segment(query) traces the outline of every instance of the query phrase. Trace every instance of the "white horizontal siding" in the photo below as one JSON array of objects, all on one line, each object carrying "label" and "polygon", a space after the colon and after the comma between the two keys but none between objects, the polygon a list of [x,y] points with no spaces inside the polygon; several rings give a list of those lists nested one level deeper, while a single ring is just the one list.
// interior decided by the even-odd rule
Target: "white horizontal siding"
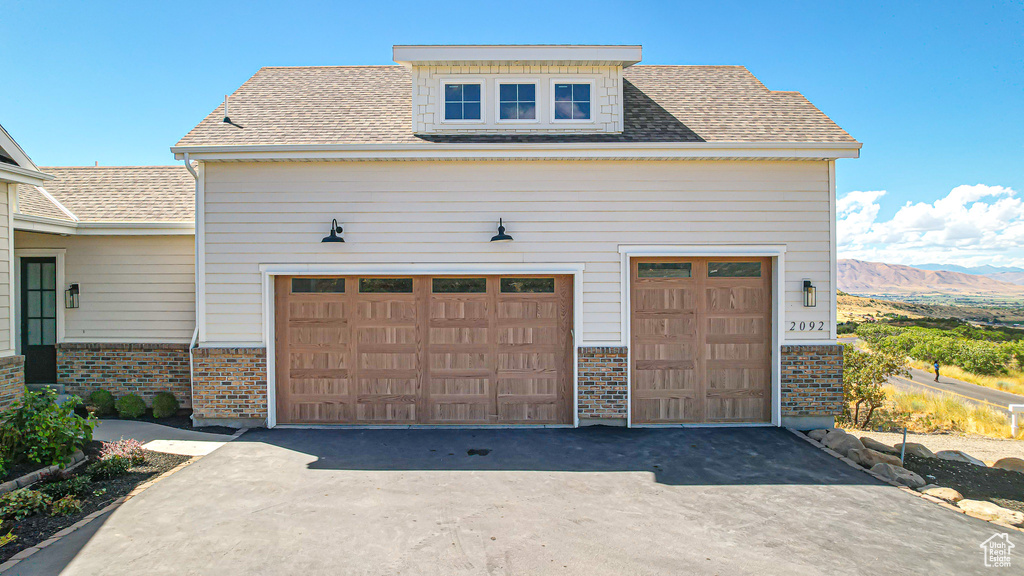
[{"label": "white horizontal siding", "polygon": [[11,322],[13,306],[13,291],[11,273],[11,261],[13,257],[11,253],[10,202],[16,193],[14,184],[0,182],[0,352],[10,354],[14,347],[11,329]]},{"label": "white horizontal siding", "polygon": [[60,236],[17,231],[15,237],[16,249],[65,248],[65,284],[80,283],[80,308],[65,310],[65,342],[188,342],[191,338],[195,323],[194,238],[190,236]]},{"label": "white horizontal siding", "polygon": [[[621,341],[620,244],[786,244],[786,318],[829,322],[829,280],[830,180],[827,162],[604,162],[478,162],[242,163],[206,164],[205,173],[206,342],[262,342],[262,299],[259,268],[260,263],[530,263],[585,262],[582,311],[585,342]],[[819,306],[813,309],[802,308],[802,278],[812,278],[818,290]],[[345,244],[322,244],[333,217],[344,225]],[[515,241],[507,244],[489,244],[500,216]],[[822,334],[795,334],[786,339],[822,338]]]}]

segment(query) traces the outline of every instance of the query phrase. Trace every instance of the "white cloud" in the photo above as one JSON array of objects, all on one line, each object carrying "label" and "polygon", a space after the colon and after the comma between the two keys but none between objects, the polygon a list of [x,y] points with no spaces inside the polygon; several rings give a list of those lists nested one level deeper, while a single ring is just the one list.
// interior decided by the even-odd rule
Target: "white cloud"
[{"label": "white cloud", "polygon": [[880,201],[887,191],[852,191],[837,200],[839,257],[907,264],[930,262],[971,266],[986,264],[1010,266],[1024,266],[1024,203],[1010,187],[979,185],[960,185],[933,203],[905,203],[889,221],[879,221]]}]

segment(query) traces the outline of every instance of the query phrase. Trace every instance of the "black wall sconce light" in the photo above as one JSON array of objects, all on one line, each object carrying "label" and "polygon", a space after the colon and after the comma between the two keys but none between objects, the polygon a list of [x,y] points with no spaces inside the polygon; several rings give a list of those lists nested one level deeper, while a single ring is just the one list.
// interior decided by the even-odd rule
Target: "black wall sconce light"
[{"label": "black wall sconce light", "polygon": [[506,234],[502,219],[500,217],[499,219],[498,234],[491,238],[490,242],[508,242],[513,241],[513,237],[507,234]]},{"label": "black wall sconce light", "polygon": [[803,279],[804,307],[816,307],[816,290],[809,279]]},{"label": "black wall sconce light", "polygon": [[80,294],[79,284],[73,282],[65,292],[65,308],[70,309],[75,309],[79,308],[79,292]]},{"label": "black wall sconce light", "polygon": [[321,242],[346,242],[339,234],[343,233],[343,228],[338,223],[336,219],[332,219],[332,226],[329,235],[323,238]]}]

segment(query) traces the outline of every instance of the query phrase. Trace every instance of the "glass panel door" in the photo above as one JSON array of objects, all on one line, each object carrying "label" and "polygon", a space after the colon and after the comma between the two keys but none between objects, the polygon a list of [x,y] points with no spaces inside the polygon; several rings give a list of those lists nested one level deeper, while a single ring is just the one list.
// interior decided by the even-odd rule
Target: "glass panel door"
[{"label": "glass panel door", "polygon": [[48,258],[22,258],[21,316],[22,320],[22,347],[25,358],[26,383],[56,383],[57,294],[56,271],[56,258]]}]

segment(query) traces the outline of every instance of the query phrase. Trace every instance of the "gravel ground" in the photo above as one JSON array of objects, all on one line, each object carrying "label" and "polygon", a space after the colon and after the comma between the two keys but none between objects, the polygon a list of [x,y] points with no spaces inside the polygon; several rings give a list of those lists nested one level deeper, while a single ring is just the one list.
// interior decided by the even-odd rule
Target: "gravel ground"
[{"label": "gravel ground", "polygon": [[[985,462],[990,465],[1001,458],[1010,457],[1024,458],[1024,441],[953,434],[919,434],[908,432],[907,441],[922,444],[933,452],[944,450],[960,450]],[[889,445],[894,445],[902,442],[902,433],[892,433],[855,430],[847,430],[852,434],[858,437],[866,436]]]}]

